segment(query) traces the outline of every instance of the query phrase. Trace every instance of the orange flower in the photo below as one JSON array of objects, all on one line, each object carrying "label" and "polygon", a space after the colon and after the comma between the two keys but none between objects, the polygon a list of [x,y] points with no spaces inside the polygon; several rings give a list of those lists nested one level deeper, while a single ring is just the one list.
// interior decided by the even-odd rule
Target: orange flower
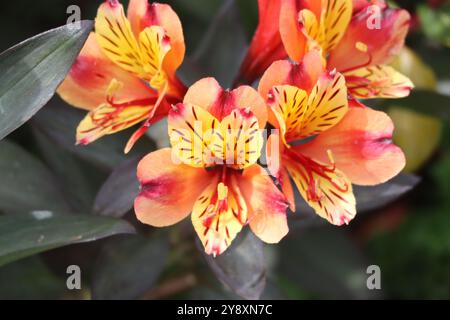
[{"label": "orange flower", "polygon": [[336,225],[341,225],[352,220],[356,213],[355,200],[352,190],[352,183],[360,185],[375,185],[386,181],[399,173],[405,165],[405,159],[401,150],[392,143],[393,123],[385,113],[366,108],[349,108],[345,78],[341,73],[325,71],[322,65],[322,57],[316,50],[305,54],[302,64],[292,64],[287,61],[276,61],[266,72],[260,82],[259,89],[260,94],[265,97],[270,109],[269,122],[280,130],[280,135],[270,135],[267,150],[270,171],[277,178],[285,195],[289,201],[291,209],[295,210],[293,190],[289,177],[291,177],[300,193],[317,214]]},{"label": "orange flower", "polygon": [[324,62],[329,70],[335,69],[345,76],[349,93],[356,98],[364,99],[375,98],[397,98],[407,96],[414,85],[409,79],[386,64],[401,50],[408,31],[410,17],[408,11],[388,8],[384,1],[338,0],[286,0],[282,2],[280,16],[280,34],[286,50],[290,58],[299,63],[307,51],[318,50],[322,52]]},{"label": "orange flower", "polygon": [[186,90],[174,73],[184,60],[185,48],[182,28],[179,18],[170,6],[162,4],[150,4],[145,0],[131,0],[128,9],[128,19],[125,15],[123,7],[118,0],[107,0],[99,8],[95,24],[95,33],[92,33],[66,79],[57,91],[61,97],[73,106],[91,111],[77,128],[77,143],[88,144],[107,134],[112,134],[144,121],[144,125],[133,135],[126,148],[127,152],[137,139],[142,136],[150,125],[167,115],[170,104],[181,100]]},{"label": "orange flower", "polygon": [[173,106],[168,118],[170,140],[173,147],[154,152],[145,157],[138,166],[138,175],[141,185],[141,191],[135,202],[135,212],[141,222],[158,227],[173,225],[192,213],[192,223],[208,254],[218,255],[224,252],[245,225],[249,224],[252,231],[264,241],[270,243],[277,243],[288,233],[286,213],[287,204],[283,195],[273,183],[269,175],[257,163],[262,146],[262,134],[260,128],[264,128],[267,120],[266,106],[259,94],[251,87],[243,86],[231,91],[224,91],[214,79],[207,78],[199,81],[188,90],[183,103]]}]

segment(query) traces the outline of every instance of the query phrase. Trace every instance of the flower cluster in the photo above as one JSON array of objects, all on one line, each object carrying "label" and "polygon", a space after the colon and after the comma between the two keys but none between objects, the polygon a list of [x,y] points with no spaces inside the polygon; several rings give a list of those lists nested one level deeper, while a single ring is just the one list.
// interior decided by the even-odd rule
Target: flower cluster
[{"label": "flower cluster", "polygon": [[[214,78],[201,79],[187,89],[175,73],[183,61],[185,52],[183,30],[179,19],[169,5],[149,3],[145,0],[130,0],[127,17],[119,0],[107,0],[99,7],[95,28],[67,78],[58,90],[61,97],[71,104],[90,111],[77,129],[77,143],[88,144],[102,137],[142,123],[125,148],[127,152],[153,123],[167,116],[171,147],[150,153],[140,163],[136,171],[142,188],[135,202],[135,212],[140,221],[151,226],[162,227],[173,225],[191,215],[193,225],[208,254],[217,255],[223,253],[246,224],[264,242],[277,243],[288,233],[287,208],[295,212],[294,186],[316,213],[334,225],[348,224],[356,215],[356,203],[351,185],[375,185],[391,179],[403,169],[405,161],[402,151],[392,143],[393,123],[385,113],[366,107],[360,99],[379,98],[396,98],[408,95],[413,86],[410,80],[387,64],[402,48],[409,24],[409,14],[403,10],[389,8],[383,0],[259,0],[260,21],[233,90],[224,90]],[[263,131],[268,125],[274,128],[264,149]],[[268,160],[268,172],[258,162],[263,152]],[[260,79],[257,90],[251,86],[256,79]]]}]

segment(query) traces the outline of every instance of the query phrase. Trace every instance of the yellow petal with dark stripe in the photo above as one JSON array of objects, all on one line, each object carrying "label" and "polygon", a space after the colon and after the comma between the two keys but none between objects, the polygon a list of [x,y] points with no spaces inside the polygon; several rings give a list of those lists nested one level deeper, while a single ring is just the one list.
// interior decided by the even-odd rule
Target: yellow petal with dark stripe
[{"label": "yellow petal with dark stripe", "polygon": [[131,30],[130,24],[128,20],[125,16],[123,6],[117,3],[106,1],[99,8],[95,24],[95,30],[98,42],[107,57],[123,69],[130,72],[140,75],[144,73],[141,60],[139,44]]},{"label": "yellow petal with dark stripe", "polygon": [[398,72],[392,67],[385,65],[370,66],[372,67],[361,68],[349,73],[345,73],[348,89],[351,94],[357,98],[361,99],[378,98],[400,98],[408,96],[414,85],[409,78]]},{"label": "yellow petal with dark stripe", "polygon": [[183,163],[195,167],[206,167],[213,166],[217,162],[211,148],[215,134],[218,129],[220,124],[218,120],[203,108],[190,104],[178,104],[169,112],[168,123],[169,134],[173,152],[176,157]]},{"label": "yellow petal with dark stripe", "polygon": [[86,145],[104,136],[118,132],[128,128],[147,119],[152,109],[152,106],[138,106],[114,107],[108,104],[103,104],[89,113],[82,121],[77,128],[77,143],[79,144]]},{"label": "yellow petal with dark stripe", "polygon": [[344,35],[351,20],[353,8],[352,0],[322,0],[321,30],[323,33],[323,43],[322,48],[326,54],[336,47]]},{"label": "yellow petal with dark stripe", "polygon": [[303,118],[301,128],[299,129],[300,135],[304,138],[318,134],[329,129],[335,125],[344,117],[348,110],[348,104],[347,89],[344,77],[340,73],[331,74],[322,75],[317,84],[313,89],[309,97],[307,110]]},{"label": "yellow petal with dark stripe", "polygon": [[284,142],[292,141],[301,138],[301,134],[300,130],[302,126],[304,116],[305,116],[308,106],[308,97],[306,91],[300,89],[296,87],[288,85],[274,87],[269,94],[269,99],[268,103],[279,125],[279,128],[281,132],[281,136]]},{"label": "yellow petal with dark stripe", "polygon": [[151,86],[159,90],[163,87],[166,81],[166,75],[162,69],[163,62],[166,55],[171,49],[169,41],[165,34],[165,32],[162,27],[157,26],[153,26],[145,29],[140,35],[140,46],[144,71],[144,76],[143,78],[150,82]]},{"label": "yellow petal with dark stripe", "polygon": [[213,151],[216,157],[222,159],[225,164],[232,168],[239,169],[244,169],[256,163],[260,156],[263,143],[262,131],[259,128],[258,120],[249,109],[236,109],[229,115],[223,119],[220,125],[220,131],[217,131],[213,142]]},{"label": "yellow petal with dark stripe", "polygon": [[130,23],[124,13],[123,6],[117,2],[111,1],[107,1],[100,6],[97,16],[95,26],[95,32],[98,43],[107,57],[121,68],[138,76],[142,79],[149,82],[151,86],[158,90],[163,86],[166,77],[162,70],[162,64],[165,56],[170,49],[170,44],[162,27],[154,26],[147,28],[141,32],[138,41],[132,31]]}]

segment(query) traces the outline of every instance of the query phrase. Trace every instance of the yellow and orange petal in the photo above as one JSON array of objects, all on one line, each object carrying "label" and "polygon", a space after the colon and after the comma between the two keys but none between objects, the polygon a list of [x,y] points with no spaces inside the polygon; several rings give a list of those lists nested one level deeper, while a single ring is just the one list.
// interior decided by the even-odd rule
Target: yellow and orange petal
[{"label": "yellow and orange petal", "polygon": [[154,97],[155,93],[150,90],[147,85],[137,77],[127,72],[112,62],[105,56],[97,42],[95,34],[91,33],[85,45],[80,54],[77,58],[68,75],[64,81],[58,89],[58,94],[68,103],[76,107],[88,110],[93,110],[105,102],[105,95],[112,80],[115,79],[124,85],[120,91],[116,93],[116,101],[119,103],[123,102],[148,99]]},{"label": "yellow and orange petal", "polygon": [[138,219],[143,223],[157,227],[163,227],[172,225],[186,218],[191,212],[195,202],[203,191],[214,177],[213,173],[205,171],[204,169],[193,168],[186,165],[174,163],[171,158],[172,154],[171,149],[166,148],[154,152],[148,155],[138,164],[137,175],[141,185],[141,190],[138,196],[135,200],[134,208]]},{"label": "yellow and orange petal", "polygon": [[128,11],[128,18],[135,36],[138,37],[147,27],[156,26],[162,27],[170,40],[171,48],[164,59],[163,68],[169,76],[173,76],[178,68],[183,62],[185,54],[185,45],[183,31],[181,22],[178,16],[168,4],[151,3],[147,0],[130,0]]},{"label": "yellow and orange petal", "polygon": [[356,98],[360,99],[381,98],[401,98],[409,95],[414,86],[410,79],[398,72],[392,67],[385,65],[376,65],[374,66],[357,69],[351,72],[345,73],[345,75],[349,92]]},{"label": "yellow and orange petal", "polygon": [[243,169],[256,163],[260,156],[260,152],[263,144],[262,134],[259,128],[258,119],[253,115],[249,109],[235,109],[221,121],[220,121],[203,108],[190,104],[185,103],[174,106],[169,114],[169,134],[174,155],[183,163],[195,167],[209,167],[217,165],[225,165],[231,168],[238,169]]},{"label": "yellow and orange petal", "polygon": [[103,3],[99,8],[95,24],[95,32],[98,42],[104,53],[110,60],[123,69],[149,82],[152,87],[159,91],[167,80],[167,76],[162,69],[163,60],[170,49],[170,42],[163,28],[159,26],[152,26],[144,29],[137,37],[133,34],[129,20],[126,18],[123,7],[117,0],[111,0]]},{"label": "yellow and orange petal", "polygon": [[392,121],[385,113],[367,108],[350,108],[343,120],[337,125],[329,130],[321,134],[312,141],[298,148],[300,152],[309,157],[323,162],[328,159],[327,150],[331,151],[337,168],[343,172],[354,184],[361,185],[374,185],[383,183],[397,175],[405,167],[405,158],[401,149],[394,145],[392,141],[392,136],[394,127]]},{"label": "yellow and orange petal", "polygon": [[213,141],[213,151],[216,157],[223,159],[224,163],[231,168],[238,170],[244,169],[249,167],[256,163],[260,157],[263,144],[263,138],[262,133],[259,127],[258,120],[248,108],[246,109],[235,109],[221,121],[219,131],[215,131],[215,138]]},{"label": "yellow and orange petal", "polygon": [[315,211],[318,215],[327,220],[332,224],[340,226],[344,224],[348,224],[356,215],[356,201],[352,189],[351,180],[332,163],[328,164],[319,162],[303,155],[302,150],[291,150],[283,156],[283,163],[287,171],[294,181],[297,188],[304,199]]},{"label": "yellow and orange petal", "polygon": [[112,106],[108,104],[103,104],[88,113],[78,126],[76,138],[77,140],[77,144],[85,145],[89,144],[106,135],[113,134],[126,129],[134,125],[143,121],[149,117],[153,106],[128,106],[125,108],[120,108]]},{"label": "yellow and orange petal", "polygon": [[229,246],[247,222],[248,216],[247,205],[240,193],[239,187],[236,183],[235,178],[232,172],[225,182],[219,181],[219,177],[214,178],[195,203],[192,214],[192,219],[193,225],[204,247],[207,254],[211,254],[215,256],[222,254]]},{"label": "yellow and orange petal", "polygon": [[208,167],[216,165],[216,159],[213,150],[213,139],[216,131],[220,131],[220,121],[212,115],[206,110],[196,105],[185,103],[180,103],[173,107],[168,116],[168,131],[174,156],[183,163],[193,167]]},{"label": "yellow and orange petal", "polygon": [[290,142],[306,138],[318,134],[329,129],[338,123],[345,115],[348,109],[347,91],[344,77],[338,73],[324,73],[319,79],[316,85],[308,96],[306,92],[296,87],[287,85],[274,87],[271,93],[271,98],[268,102],[281,130],[281,138],[286,142]]}]

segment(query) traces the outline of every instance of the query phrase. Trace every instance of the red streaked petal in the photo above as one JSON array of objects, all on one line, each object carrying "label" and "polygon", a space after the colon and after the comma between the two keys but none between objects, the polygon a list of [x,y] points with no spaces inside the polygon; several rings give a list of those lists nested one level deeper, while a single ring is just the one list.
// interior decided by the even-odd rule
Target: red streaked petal
[{"label": "red streaked petal", "polygon": [[195,202],[202,192],[213,178],[213,174],[202,169],[193,168],[182,164],[175,164],[171,159],[171,149],[166,148],[154,152],[146,156],[139,164],[137,170],[137,175],[141,185],[141,192],[135,200],[134,206],[137,218],[143,223],[157,227],[163,227],[172,225],[186,218],[191,212]]},{"label": "red streaked petal", "polygon": [[395,176],[402,170],[405,165],[405,158],[402,150],[392,143],[392,135],[394,127],[392,121],[385,113],[367,108],[350,108],[343,120],[336,126],[318,136],[312,141],[297,148],[304,154],[312,158],[322,162],[328,159],[327,150],[331,151],[337,168],[344,172],[354,184],[363,185],[374,185],[385,182]]},{"label": "red streaked petal", "polygon": [[385,65],[378,65],[370,67],[362,68],[345,74],[348,90],[354,97],[359,99],[382,98],[400,98],[408,96],[414,86],[410,79],[398,72],[392,67]]},{"label": "red streaked petal", "polygon": [[303,154],[302,149],[290,149],[283,158],[283,162],[289,174],[293,179],[300,193],[307,203],[314,209],[317,214],[331,223],[340,226],[348,223],[353,219],[356,214],[356,202],[353,194],[351,182],[345,174],[337,169],[333,164],[327,164],[329,161],[322,163],[316,161],[309,158]]},{"label": "red streaked petal", "polygon": [[207,254],[211,254],[215,256],[222,254],[227,249],[246,223],[248,215],[247,206],[241,194],[233,173],[225,183],[219,181],[218,177],[212,181],[197,200],[194,206],[192,217],[192,221],[195,229],[204,247]]}]

